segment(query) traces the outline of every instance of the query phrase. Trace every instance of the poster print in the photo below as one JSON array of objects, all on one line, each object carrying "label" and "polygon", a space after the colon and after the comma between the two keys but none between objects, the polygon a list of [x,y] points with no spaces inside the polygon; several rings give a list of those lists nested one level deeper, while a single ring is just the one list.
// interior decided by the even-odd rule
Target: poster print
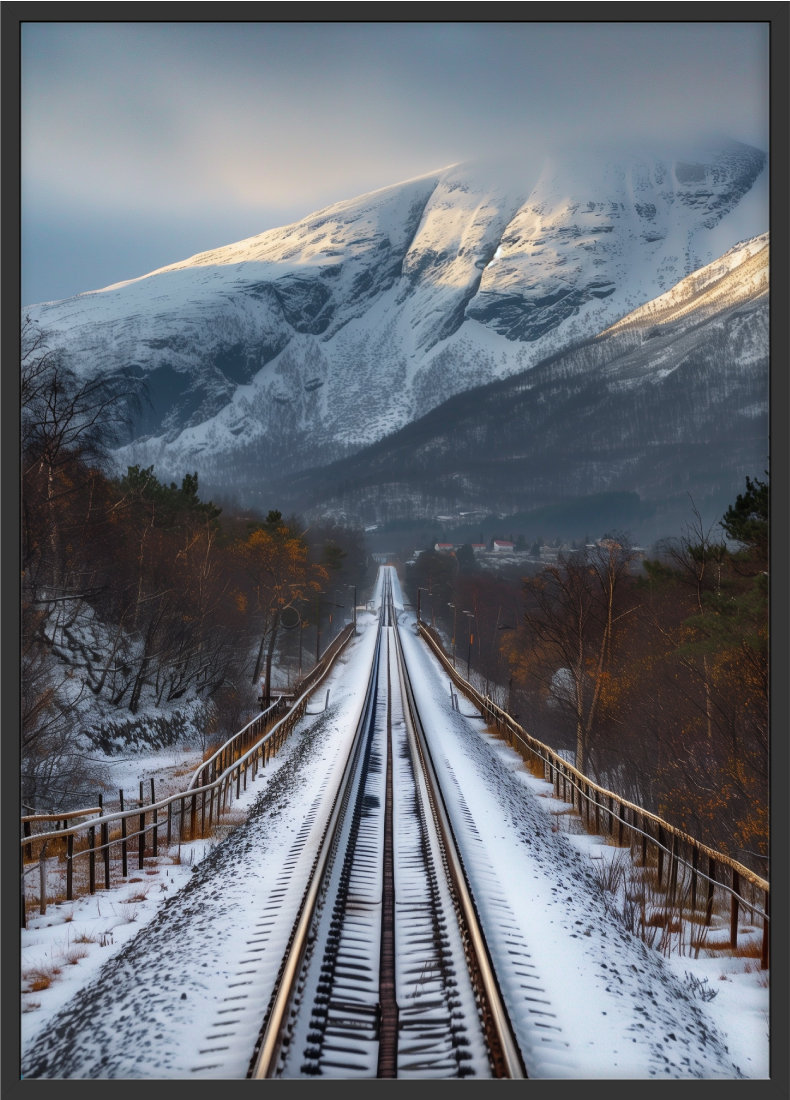
[{"label": "poster print", "polygon": [[27,1078],[299,1078],[766,1079],[769,1075],[770,897],[768,847],[768,23],[110,23],[37,21],[22,24],[22,470],[21,1067]]}]

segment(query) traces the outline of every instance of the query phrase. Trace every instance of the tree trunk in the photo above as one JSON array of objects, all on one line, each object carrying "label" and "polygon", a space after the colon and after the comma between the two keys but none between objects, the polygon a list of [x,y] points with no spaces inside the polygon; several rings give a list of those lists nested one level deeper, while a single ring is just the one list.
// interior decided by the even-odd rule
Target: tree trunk
[{"label": "tree trunk", "polygon": [[268,615],[264,622],[264,627],[261,635],[261,639],[252,677],[252,684],[256,684],[259,677],[268,627]]},{"label": "tree trunk", "polygon": [[266,665],[265,708],[269,706],[271,701],[271,668],[275,643],[279,622],[279,608],[274,611],[268,650],[267,652]]}]

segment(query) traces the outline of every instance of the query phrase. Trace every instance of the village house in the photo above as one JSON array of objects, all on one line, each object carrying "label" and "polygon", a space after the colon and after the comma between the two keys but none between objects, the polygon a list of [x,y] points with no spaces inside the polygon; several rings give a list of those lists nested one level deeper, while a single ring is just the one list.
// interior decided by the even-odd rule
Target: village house
[{"label": "village house", "polygon": [[498,553],[513,553],[515,548],[514,543],[507,540],[495,540],[493,542],[493,552]]}]

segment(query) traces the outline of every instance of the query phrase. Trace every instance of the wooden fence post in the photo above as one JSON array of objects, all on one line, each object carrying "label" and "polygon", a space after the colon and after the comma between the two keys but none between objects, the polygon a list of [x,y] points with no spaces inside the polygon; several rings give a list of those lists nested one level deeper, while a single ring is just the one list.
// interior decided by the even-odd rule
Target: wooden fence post
[{"label": "wooden fence post", "polygon": [[[138,854],[138,868],[143,870],[144,864],[145,840],[145,820],[146,816],[144,812],[140,814],[139,823]],[[139,797],[140,808],[143,809],[144,803],[143,782],[140,780]]]},{"label": "wooden fence post", "polygon": [[179,846],[184,838],[184,826],[185,804],[185,799],[183,796],[180,801],[179,831]]},{"label": "wooden fence post", "polygon": [[739,898],[740,880],[739,873],[734,868],[732,871],[732,886],[730,922],[730,947],[737,948],[738,930]]},{"label": "wooden fence post", "polygon": [[39,909],[41,915],[46,915],[47,909],[47,882],[46,859],[46,850],[48,842],[45,842],[42,847],[39,858],[39,891],[40,899]]},{"label": "wooden fence post", "polygon": [[[153,842],[152,846],[153,850],[153,856],[157,858],[158,852],[158,810],[154,808],[152,812],[153,820]],[[151,796],[152,804],[154,804],[156,800],[155,795],[155,782],[153,776],[150,780],[151,790]]]},{"label": "wooden fence post", "polygon": [[66,901],[73,901],[73,858],[74,836],[70,833],[67,838],[67,853],[66,876]]},{"label": "wooden fence post", "polygon": [[660,889],[662,885],[664,858],[664,853],[665,835],[662,827],[659,823],[658,828],[657,851],[657,870],[658,888]]},{"label": "wooden fence post", "polygon": [[167,829],[167,846],[170,847],[172,838],[172,810],[173,804],[171,800],[168,804]]},{"label": "wooden fence post", "polygon": [[618,846],[623,847],[624,831],[624,812],[622,804],[618,802]]},{"label": "wooden fence post", "polygon": [[20,897],[21,909],[20,914],[21,928],[27,928],[26,915],[26,901],[24,851],[25,852],[24,846],[20,845]]},{"label": "wooden fence post", "polygon": [[191,801],[190,830],[190,840],[195,840],[197,829],[196,825],[197,817],[197,795],[193,793]]},{"label": "wooden fence post", "polygon": [[670,869],[669,892],[672,903],[675,901],[677,888],[678,866],[678,842],[676,834],[673,831],[671,845]]},{"label": "wooden fence post", "polygon": [[698,847],[695,843],[692,848],[692,861],[691,884],[691,911],[693,915],[696,911],[696,903],[699,853]]},{"label": "wooden fence post", "polygon": [[647,864],[647,823],[644,814],[639,814],[639,826],[641,830],[641,862],[643,869]]},{"label": "wooden fence post", "polygon": [[88,830],[89,854],[89,891],[92,896],[95,892],[95,826],[90,826]]},{"label": "wooden fence post", "polygon": [[[128,877],[128,866],[127,835],[127,830],[126,817],[121,817],[121,839],[122,869],[122,878]],[[119,790],[119,796],[121,813],[124,813],[124,797],[123,790]]]},{"label": "wooden fence post", "polygon": [[[105,890],[110,890],[110,864],[109,831],[108,826],[102,823],[99,827],[99,845],[101,849],[101,860],[103,865],[105,865]],[[105,812],[105,800],[101,794],[99,796],[99,817],[102,817]]]},{"label": "wooden fence post", "polygon": [[[25,837],[31,837],[31,824],[28,820],[23,823],[23,833]],[[28,844],[24,846],[25,858],[32,861],[33,856],[32,849],[32,844]]]},{"label": "wooden fence post", "polygon": [[111,882],[110,869],[109,824],[104,822],[101,826],[101,839],[104,867],[105,889],[110,889]]},{"label": "wooden fence post", "polygon": [[706,926],[710,926],[712,915],[712,911],[715,885],[716,871],[716,862],[710,855],[708,858],[708,879],[709,877],[706,910],[706,918],[705,922]]},{"label": "wooden fence post", "polygon": [[761,969],[769,969],[770,956],[769,950],[770,934],[770,898],[769,891],[765,891],[764,900],[764,904],[765,916],[763,920],[763,932],[761,952]]}]

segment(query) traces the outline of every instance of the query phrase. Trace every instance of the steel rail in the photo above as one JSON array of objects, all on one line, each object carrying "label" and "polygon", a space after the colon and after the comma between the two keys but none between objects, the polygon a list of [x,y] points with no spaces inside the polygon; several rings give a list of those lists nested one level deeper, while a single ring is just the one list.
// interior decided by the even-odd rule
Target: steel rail
[{"label": "steel rail", "polygon": [[382,616],[380,616],[374,654],[364,702],[344,770],[321,841],[304,897],[278,977],[257,1053],[249,1077],[254,1080],[270,1079],[275,1072],[285,1025],[308,942],[308,937],[320,891],[349,796],[362,742],[373,711],[382,637]]},{"label": "steel rail", "polygon": [[442,842],[449,872],[469,939],[475,967],[483,988],[483,995],[489,1019],[487,1028],[489,1044],[499,1048],[491,1051],[497,1076],[523,1080],[528,1076],[498,984],[495,971],[480,923],[469,886],[461,857],[417,708],[399,636],[399,628],[396,612],[393,617],[397,659],[400,675],[404,714],[415,760],[423,774],[432,804],[433,813]]}]

